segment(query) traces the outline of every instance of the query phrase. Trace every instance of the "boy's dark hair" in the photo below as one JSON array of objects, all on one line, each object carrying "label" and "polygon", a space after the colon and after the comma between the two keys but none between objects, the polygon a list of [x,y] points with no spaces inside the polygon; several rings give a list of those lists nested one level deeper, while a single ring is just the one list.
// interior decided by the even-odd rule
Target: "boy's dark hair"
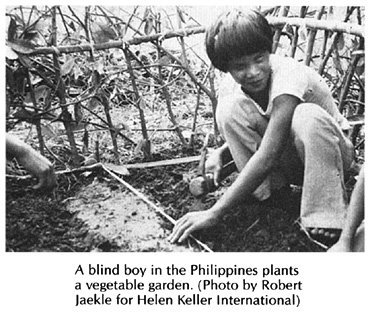
[{"label": "boy's dark hair", "polygon": [[233,9],[220,15],[217,19],[208,29],[206,33],[206,51],[213,65],[221,71],[226,72],[229,61],[235,58],[239,58],[245,55],[248,55],[267,50],[271,53],[273,34],[271,28],[264,16],[258,12],[251,10],[245,12],[235,9]]}]

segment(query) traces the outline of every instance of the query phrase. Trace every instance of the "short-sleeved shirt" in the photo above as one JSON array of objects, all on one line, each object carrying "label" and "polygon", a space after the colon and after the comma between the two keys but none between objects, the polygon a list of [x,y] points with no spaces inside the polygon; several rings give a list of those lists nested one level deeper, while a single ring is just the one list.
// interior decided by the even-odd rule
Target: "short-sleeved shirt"
[{"label": "short-sleeved shirt", "polygon": [[218,107],[216,116],[222,115],[225,111],[230,111],[230,105],[234,103],[253,103],[262,115],[269,118],[272,111],[274,99],[279,96],[285,94],[291,95],[296,97],[303,103],[313,103],[318,105],[327,111],[337,122],[342,130],[348,130],[349,126],[347,120],[342,116],[337,107],[328,86],[320,75],[313,69],[291,58],[270,54],[271,75],[268,104],[266,110],[263,110],[255,101],[242,91],[241,86],[233,80],[230,74],[227,74],[220,85]]}]

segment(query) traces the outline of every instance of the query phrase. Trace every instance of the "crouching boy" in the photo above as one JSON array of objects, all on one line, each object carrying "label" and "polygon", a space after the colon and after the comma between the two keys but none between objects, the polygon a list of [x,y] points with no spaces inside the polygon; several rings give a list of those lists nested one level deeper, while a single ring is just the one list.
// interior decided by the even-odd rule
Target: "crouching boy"
[{"label": "crouching boy", "polygon": [[206,32],[206,51],[213,65],[227,74],[219,89],[219,99],[216,116],[219,129],[226,142],[222,147],[215,151],[207,164],[214,173],[216,183],[222,162],[221,157],[226,150],[230,152],[239,171],[238,177],[214,206],[207,210],[188,213],[177,222],[169,239],[173,242],[181,242],[193,232],[216,224],[224,214],[251,194],[261,201],[268,199],[273,192],[289,184],[298,171],[302,171],[303,183],[301,206],[301,217],[302,225],[312,232],[327,234],[331,229],[341,229],[347,205],[346,192],[344,186],[344,173],[350,166],[353,159],[353,147],[343,132],[349,128],[347,121],[339,112],[324,80],[312,69],[290,58],[271,54],[273,34],[268,22],[260,13],[253,11],[243,12],[235,9],[222,14]]}]

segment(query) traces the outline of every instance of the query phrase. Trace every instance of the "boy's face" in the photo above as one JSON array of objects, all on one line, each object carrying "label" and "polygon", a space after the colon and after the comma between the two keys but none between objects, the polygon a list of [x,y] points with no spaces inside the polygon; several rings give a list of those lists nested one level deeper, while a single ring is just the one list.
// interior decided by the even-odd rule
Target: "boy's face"
[{"label": "boy's face", "polygon": [[253,94],[258,93],[264,90],[267,86],[271,72],[271,68],[269,60],[270,53],[267,51],[263,51],[265,52],[260,52],[249,55],[245,55],[239,58],[232,59],[228,65],[228,71],[236,82],[242,86],[246,92]]}]

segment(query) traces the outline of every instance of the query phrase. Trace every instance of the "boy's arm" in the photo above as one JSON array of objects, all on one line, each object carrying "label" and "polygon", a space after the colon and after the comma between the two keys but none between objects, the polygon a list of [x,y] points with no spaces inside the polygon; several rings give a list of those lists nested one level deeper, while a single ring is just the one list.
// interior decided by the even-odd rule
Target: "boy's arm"
[{"label": "boy's arm", "polygon": [[274,100],[274,105],[267,128],[259,149],[251,158],[241,172],[235,182],[231,185],[229,189],[212,208],[216,214],[222,214],[228,209],[244,200],[246,196],[253,193],[256,188],[260,185],[267,176],[276,161],[280,156],[284,149],[291,132],[291,124],[294,111],[296,107],[300,102],[298,98],[290,95],[281,95]]},{"label": "boy's arm", "polygon": [[175,227],[173,232],[170,237],[170,242],[182,241],[192,232],[196,230],[211,226],[218,221],[218,219],[232,207],[241,202],[257,188],[267,176],[273,166],[275,161],[279,158],[285,147],[291,132],[291,124],[294,111],[300,100],[294,96],[288,95],[281,95],[274,100],[274,105],[269,123],[259,149],[251,158],[241,172],[235,181],[213,207],[208,210],[200,212],[189,213],[179,220]]},{"label": "boy's arm", "polygon": [[356,231],[359,226],[364,218],[364,169],[362,168],[359,175],[357,182],[352,194],[345,223],[339,240],[329,251],[334,252],[347,252],[352,251],[354,238]]},{"label": "boy's arm", "polygon": [[52,189],[56,184],[56,178],[52,164],[43,156],[32,148],[32,147],[13,136],[7,133],[6,136],[6,153],[7,159],[11,159],[16,158],[19,163],[29,172],[38,178],[38,184],[33,187],[36,189],[43,188],[47,188]]},{"label": "boy's arm", "polygon": [[209,157],[207,158],[206,165],[206,170],[208,173],[212,173],[214,181],[216,188],[217,186],[218,188],[221,175],[221,171],[223,167],[223,165],[227,163],[228,161],[232,160],[231,154],[228,146],[226,142],[222,145],[222,146],[213,151]]}]

